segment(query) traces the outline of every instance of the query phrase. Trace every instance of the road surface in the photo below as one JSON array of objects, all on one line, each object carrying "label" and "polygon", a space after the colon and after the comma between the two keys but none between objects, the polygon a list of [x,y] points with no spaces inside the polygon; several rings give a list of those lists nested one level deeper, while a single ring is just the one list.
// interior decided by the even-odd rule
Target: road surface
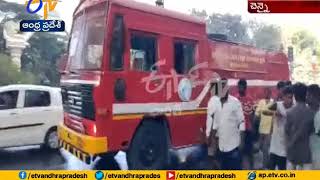
[{"label": "road surface", "polygon": [[[11,148],[3,150],[0,150],[0,170],[38,170],[36,169],[45,170],[62,170],[66,169],[71,170],[82,170],[93,169],[95,164],[89,166],[79,160],[71,154],[63,150],[59,151],[49,151],[41,149],[39,146],[28,146],[30,147],[15,148]],[[183,150],[179,157],[175,158],[176,160],[172,165],[172,169],[178,169],[193,168],[193,166],[194,162],[190,163],[178,163],[176,159],[180,158],[180,161],[185,161],[187,154],[193,153],[193,149]],[[127,169],[125,153],[121,152],[116,158],[120,168],[123,169]]]},{"label": "road surface", "polygon": [[[47,151],[39,148],[39,146],[30,146],[32,147],[12,148],[4,150],[0,150],[0,170],[38,170],[36,169],[45,170],[62,170],[66,169],[71,170],[84,170],[91,169],[95,166],[93,165],[90,166],[83,163],[69,153],[63,150],[54,152],[52,151]],[[193,148],[179,151],[178,155],[173,162],[171,169],[211,169],[206,162],[197,160],[199,152],[197,148]],[[320,137],[312,137],[312,147],[314,150],[315,167],[313,168],[320,170]],[[123,169],[126,169],[126,162],[125,153],[120,153],[117,157],[117,161],[119,162],[119,166]],[[189,163],[178,163],[178,161],[186,162],[186,157],[192,152],[196,159],[191,160]],[[258,169],[261,165],[261,159],[260,155],[256,155],[256,166]]]},{"label": "road surface", "polygon": [[0,170],[22,170],[20,169],[29,170],[35,169],[48,170],[53,170],[64,169],[66,160],[61,156],[62,155],[58,152],[52,152],[43,150],[38,147],[40,146],[34,146],[34,147],[12,148],[4,150],[0,150]]}]

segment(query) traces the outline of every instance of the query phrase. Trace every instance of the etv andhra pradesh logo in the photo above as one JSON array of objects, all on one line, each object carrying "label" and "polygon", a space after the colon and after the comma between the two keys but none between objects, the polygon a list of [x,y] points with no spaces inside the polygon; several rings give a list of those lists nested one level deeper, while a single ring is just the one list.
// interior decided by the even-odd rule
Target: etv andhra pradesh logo
[{"label": "etv andhra pradesh logo", "polygon": [[[25,2],[27,12],[31,14],[34,14],[40,11],[44,5],[44,10],[43,8],[44,13],[43,16],[45,21],[48,17],[48,12],[54,11],[58,2],[58,0],[27,0],[26,3]],[[31,9],[31,5],[33,4],[39,4],[38,6],[35,10]]]},{"label": "etv andhra pradesh logo", "polygon": [[65,25],[64,21],[60,20],[47,20],[49,15],[49,12],[54,11],[59,1],[57,0],[26,0],[25,5],[26,7],[26,11],[31,14],[35,14],[39,12],[39,11],[43,9],[43,20],[22,20],[20,23],[20,31],[23,32],[63,32],[65,29]]}]

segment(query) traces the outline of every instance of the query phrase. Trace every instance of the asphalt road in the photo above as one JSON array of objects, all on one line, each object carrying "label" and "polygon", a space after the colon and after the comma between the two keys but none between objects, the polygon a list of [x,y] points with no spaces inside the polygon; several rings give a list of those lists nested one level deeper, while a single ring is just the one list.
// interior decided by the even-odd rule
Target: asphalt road
[{"label": "asphalt road", "polygon": [[47,151],[42,149],[38,146],[33,146],[31,147],[13,148],[2,150],[0,150],[0,170],[31,170],[35,169],[48,170],[55,170],[64,169],[65,167],[65,160],[62,155],[58,152]]},{"label": "asphalt road", "polygon": [[[79,160],[71,154],[63,150],[57,151],[49,151],[42,149],[38,146],[28,146],[30,147],[12,148],[7,149],[3,150],[0,150],[0,170],[61,170],[65,169],[72,170],[82,170],[93,169],[96,163],[92,165],[87,165]],[[200,166],[204,167],[203,163],[195,163],[195,160],[189,163],[178,163],[181,161],[185,161],[187,156],[192,152],[198,153],[198,151],[192,148],[190,149],[184,150],[179,153],[179,156],[175,156],[173,160],[172,169],[188,169],[199,168]],[[121,169],[127,169],[125,153],[121,152],[116,157],[118,164]],[[95,161],[98,162],[99,158]],[[197,156],[194,157],[197,158]]]},{"label": "asphalt road", "polygon": [[0,170],[65,170],[63,169],[72,170],[85,170],[92,169],[94,166],[89,166],[79,160],[75,157],[69,153],[63,150],[57,151],[50,151],[42,149],[38,146],[28,146],[30,147],[12,148],[7,149],[3,150],[0,150]]},{"label": "asphalt road", "polygon": [[[83,170],[92,169],[94,165],[89,166],[80,161],[75,157],[69,153],[63,150],[54,152],[52,151],[47,151],[42,149],[38,146],[30,146],[32,147],[12,148],[4,150],[0,150],[0,170],[61,170],[65,169],[72,170]],[[202,160],[200,154],[204,154],[197,148],[192,148],[179,151],[177,156],[174,156],[172,166],[170,169],[211,169],[206,162]],[[314,169],[320,170],[320,137],[313,137],[311,138],[314,160]],[[117,157],[117,161],[122,169],[126,169],[125,153],[119,153]],[[261,154],[256,154],[255,157],[256,161],[254,166],[258,169],[261,165],[262,159]],[[186,158],[188,157],[194,157],[192,158]],[[180,162],[186,162],[184,163],[178,163]]]}]

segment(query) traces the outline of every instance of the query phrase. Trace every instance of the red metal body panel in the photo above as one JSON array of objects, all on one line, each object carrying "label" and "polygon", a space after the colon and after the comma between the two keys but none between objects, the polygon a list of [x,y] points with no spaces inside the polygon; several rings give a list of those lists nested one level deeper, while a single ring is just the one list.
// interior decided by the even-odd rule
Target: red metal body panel
[{"label": "red metal body panel", "polygon": [[[172,69],[174,69],[174,57],[173,42],[178,39],[189,40],[196,42],[195,64],[207,63],[208,65],[199,71],[199,75],[196,79],[205,81],[212,78],[213,72],[217,72],[221,76],[230,79],[234,79],[245,78],[249,80],[276,81],[289,79],[289,74],[287,58],[283,53],[268,52],[249,46],[229,42],[213,41],[207,39],[206,28],[204,22],[196,18],[171,11],[162,8],[144,4],[129,0],[110,0],[108,8],[107,27],[104,47],[103,64],[101,72],[84,71],[80,71],[78,75],[67,74],[62,77],[62,81],[71,80],[91,80],[99,82],[94,91],[94,100],[97,111],[102,111],[105,113],[96,114],[96,121],[90,121],[91,125],[96,125],[97,133],[93,136],[106,136],[108,140],[109,151],[116,151],[122,148],[126,143],[130,141],[135,131],[141,120],[141,117],[135,116],[131,118],[119,120],[114,119],[113,110],[113,104],[132,104],[136,103],[141,104],[151,103],[156,104],[182,102],[174,88],[176,86],[175,81],[179,81],[185,77],[190,78],[190,75],[178,75],[175,80],[172,76]],[[165,62],[158,69],[155,75],[168,75],[157,81],[150,82],[150,88],[154,89],[161,85],[165,85],[157,93],[150,93],[147,91],[145,78],[150,77],[151,72],[139,72],[130,70],[129,66],[130,56],[130,40],[131,34],[137,31],[152,34],[157,37],[157,62]],[[167,116],[172,140],[172,146],[177,147],[192,145],[198,142],[200,135],[200,128],[205,128],[206,114],[200,113],[190,114],[186,113],[185,115],[173,116]],[[123,14],[125,25],[125,37],[126,41],[124,55],[124,70],[115,72],[109,71],[109,58],[112,24],[113,18],[115,14]],[[122,102],[116,102],[113,91],[115,82],[119,78],[124,79],[126,84],[126,99]],[[249,86],[248,90],[256,99],[260,98],[263,92],[263,85]],[[97,0],[93,1],[86,0],[81,3],[74,14],[92,6],[102,1]],[[195,100],[206,86],[203,84],[193,88],[191,101]],[[207,93],[201,102],[199,108],[205,108],[210,97],[210,93]],[[171,83],[171,90],[167,88]],[[235,87],[230,91],[235,92]]]}]

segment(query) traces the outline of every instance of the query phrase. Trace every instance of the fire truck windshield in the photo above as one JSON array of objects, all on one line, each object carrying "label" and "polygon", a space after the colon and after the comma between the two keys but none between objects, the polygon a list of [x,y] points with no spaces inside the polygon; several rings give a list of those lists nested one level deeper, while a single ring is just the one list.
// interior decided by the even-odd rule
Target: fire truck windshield
[{"label": "fire truck windshield", "polygon": [[97,5],[99,6],[92,7],[88,10],[83,11],[77,15],[74,21],[71,37],[69,49],[69,70],[100,70],[102,62],[104,37],[106,22],[106,6]]}]

